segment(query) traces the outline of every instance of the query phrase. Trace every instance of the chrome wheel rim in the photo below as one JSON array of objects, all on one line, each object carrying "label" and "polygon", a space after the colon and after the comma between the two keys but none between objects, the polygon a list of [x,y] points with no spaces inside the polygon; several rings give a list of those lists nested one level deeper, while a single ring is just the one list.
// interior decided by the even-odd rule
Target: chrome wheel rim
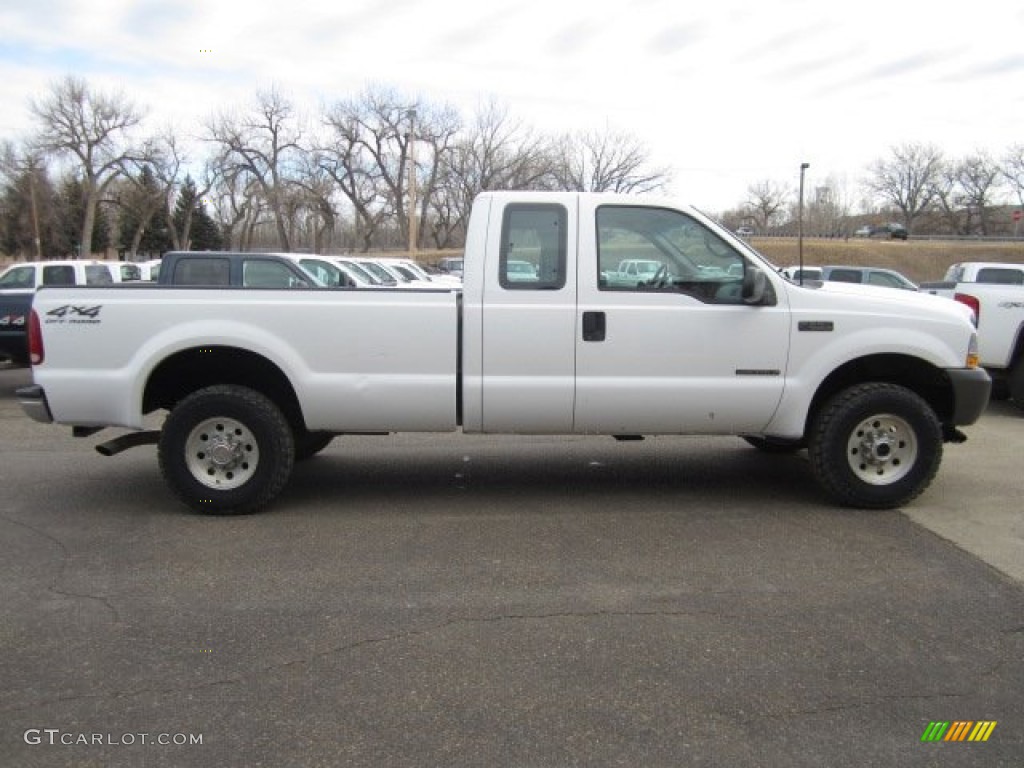
[{"label": "chrome wheel rim", "polygon": [[251,430],[242,422],[229,418],[211,418],[200,423],[190,432],[185,445],[185,457],[187,468],[195,479],[204,486],[218,490],[230,490],[242,486],[254,476],[259,460],[259,450],[257,441]]},{"label": "chrome wheel rim", "polygon": [[851,470],[862,481],[871,485],[888,485],[899,481],[913,469],[918,456],[918,444],[915,432],[906,420],[891,414],[879,414],[861,421],[851,433],[847,445],[847,457]]}]

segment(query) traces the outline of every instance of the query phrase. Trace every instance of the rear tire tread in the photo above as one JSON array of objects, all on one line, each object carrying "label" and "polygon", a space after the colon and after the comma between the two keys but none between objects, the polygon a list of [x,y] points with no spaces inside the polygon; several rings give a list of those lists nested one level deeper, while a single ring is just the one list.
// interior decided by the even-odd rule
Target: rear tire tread
[{"label": "rear tire tread", "polygon": [[[287,484],[293,467],[295,447],[291,427],[279,408],[265,395],[249,388],[232,385],[214,385],[196,391],[181,400],[169,414],[160,435],[158,455],[162,475],[172,490],[186,505],[203,514],[222,515],[254,513],[269,504]],[[203,419],[220,416],[233,418],[243,422],[258,434],[260,451],[259,469],[250,481],[233,490],[219,491],[204,486],[195,479],[185,464],[184,445],[190,430]]]}]

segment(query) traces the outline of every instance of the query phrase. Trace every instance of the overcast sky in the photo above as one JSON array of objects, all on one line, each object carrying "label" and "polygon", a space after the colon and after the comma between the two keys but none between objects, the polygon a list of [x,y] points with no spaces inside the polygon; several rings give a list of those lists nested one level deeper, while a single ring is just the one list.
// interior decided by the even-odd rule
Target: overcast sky
[{"label": "overcast sky", "polygon": [[276,87],[313,114],[321,103],[354,96],[372,83],[432,102],[453,104],[467,116],[486,99],[496,97],[516,117],[545,132],[611,128],[633,134],[648,145],[653,162],[674,170],[672,193],[712,211],[740,204],[749,185],[765,178],[796,185],[801,161],[810,163],[807,181],[811,187],[831,175],[855,187],[868,163],[903,141],[934,143],[952,157],[983,149],[1000,156],[1011,144],[1024,142],[1024,4],[1019,0],[987,0],[941,4],[902,0],[832,3],[822,0],[718,0],[696,4],[678,0],[299,0],[270,3],[173,0],[0,0],[0,138],[19,139],[31,131],[28,98],[44,95],[50,83],[72,72],[99,89],[118,89],[150,110],[146,125],[154,129],[171,121],[184,133],[197,132],[202,119],[221,106],[251,103],[258,88]]}]

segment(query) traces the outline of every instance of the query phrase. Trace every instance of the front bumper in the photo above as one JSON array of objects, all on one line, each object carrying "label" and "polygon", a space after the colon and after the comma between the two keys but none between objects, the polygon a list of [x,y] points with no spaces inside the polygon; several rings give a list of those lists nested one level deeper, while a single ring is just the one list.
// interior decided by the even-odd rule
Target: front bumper
[{"label": "front bumper", "polygon": [[52,423],[53,419],[43,388],[38,385],[31,385],[16,390],[15,394],[19,404],[25,413],[34,420],[43,423]]},{"label": "front bumper", "polygon": [[987,371],[981,368],[973,369],[950,369],[946,371],[951,383],[953,392],[953,411],[950,423],[954,425],[969,425],[977,421],[984,412],[989,402],[992,386],[992,381]]}]

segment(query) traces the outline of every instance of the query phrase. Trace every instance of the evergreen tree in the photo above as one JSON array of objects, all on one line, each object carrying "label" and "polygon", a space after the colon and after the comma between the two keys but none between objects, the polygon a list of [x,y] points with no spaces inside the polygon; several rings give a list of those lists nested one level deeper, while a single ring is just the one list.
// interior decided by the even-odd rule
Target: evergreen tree
[{"label": "evergreen tree", "polygon": [[156,215],[164,202],[160,187],[149,166],[144,166],[138,176],[125,185],[121,200],[122,204],[119,223],[119,248],[137,256],[142,255],[156,256],[171,249],[171,238],[166,225],[165,217]]},{"label": "evergreen tree", "polygon": [[186,176],[181,188],[173,216],[173,225],[180,235],[182,243],[187,243],[190,250],[223,250],[223,237],[217,225],[206,212],[203,203],[199,198],[195,184],[190,176]]},{"label": "evergreen tree", "polygon": [[58,254],[72,258],[90,258],[96,253],[101,253],[111,246],[111,238],[109,216],[103,208],[97,209],[92,230],[91,245],[93,251],[89,253],[81,253],[80,239],[82,223],[85,216],[85,199],[84,188],[80,180],[72,175],[64,180],[57,198],[56,209],[55,246]]},{"label": "evergreen tree", "polygon": [[[40,254],[44,257],[55,254],[54,227],[54,190],[43,167],[29,166],[6,184],[0,194],[0,251],[32,260]],[[37,234],[40,246],[38,253],[36,247]]]}]

